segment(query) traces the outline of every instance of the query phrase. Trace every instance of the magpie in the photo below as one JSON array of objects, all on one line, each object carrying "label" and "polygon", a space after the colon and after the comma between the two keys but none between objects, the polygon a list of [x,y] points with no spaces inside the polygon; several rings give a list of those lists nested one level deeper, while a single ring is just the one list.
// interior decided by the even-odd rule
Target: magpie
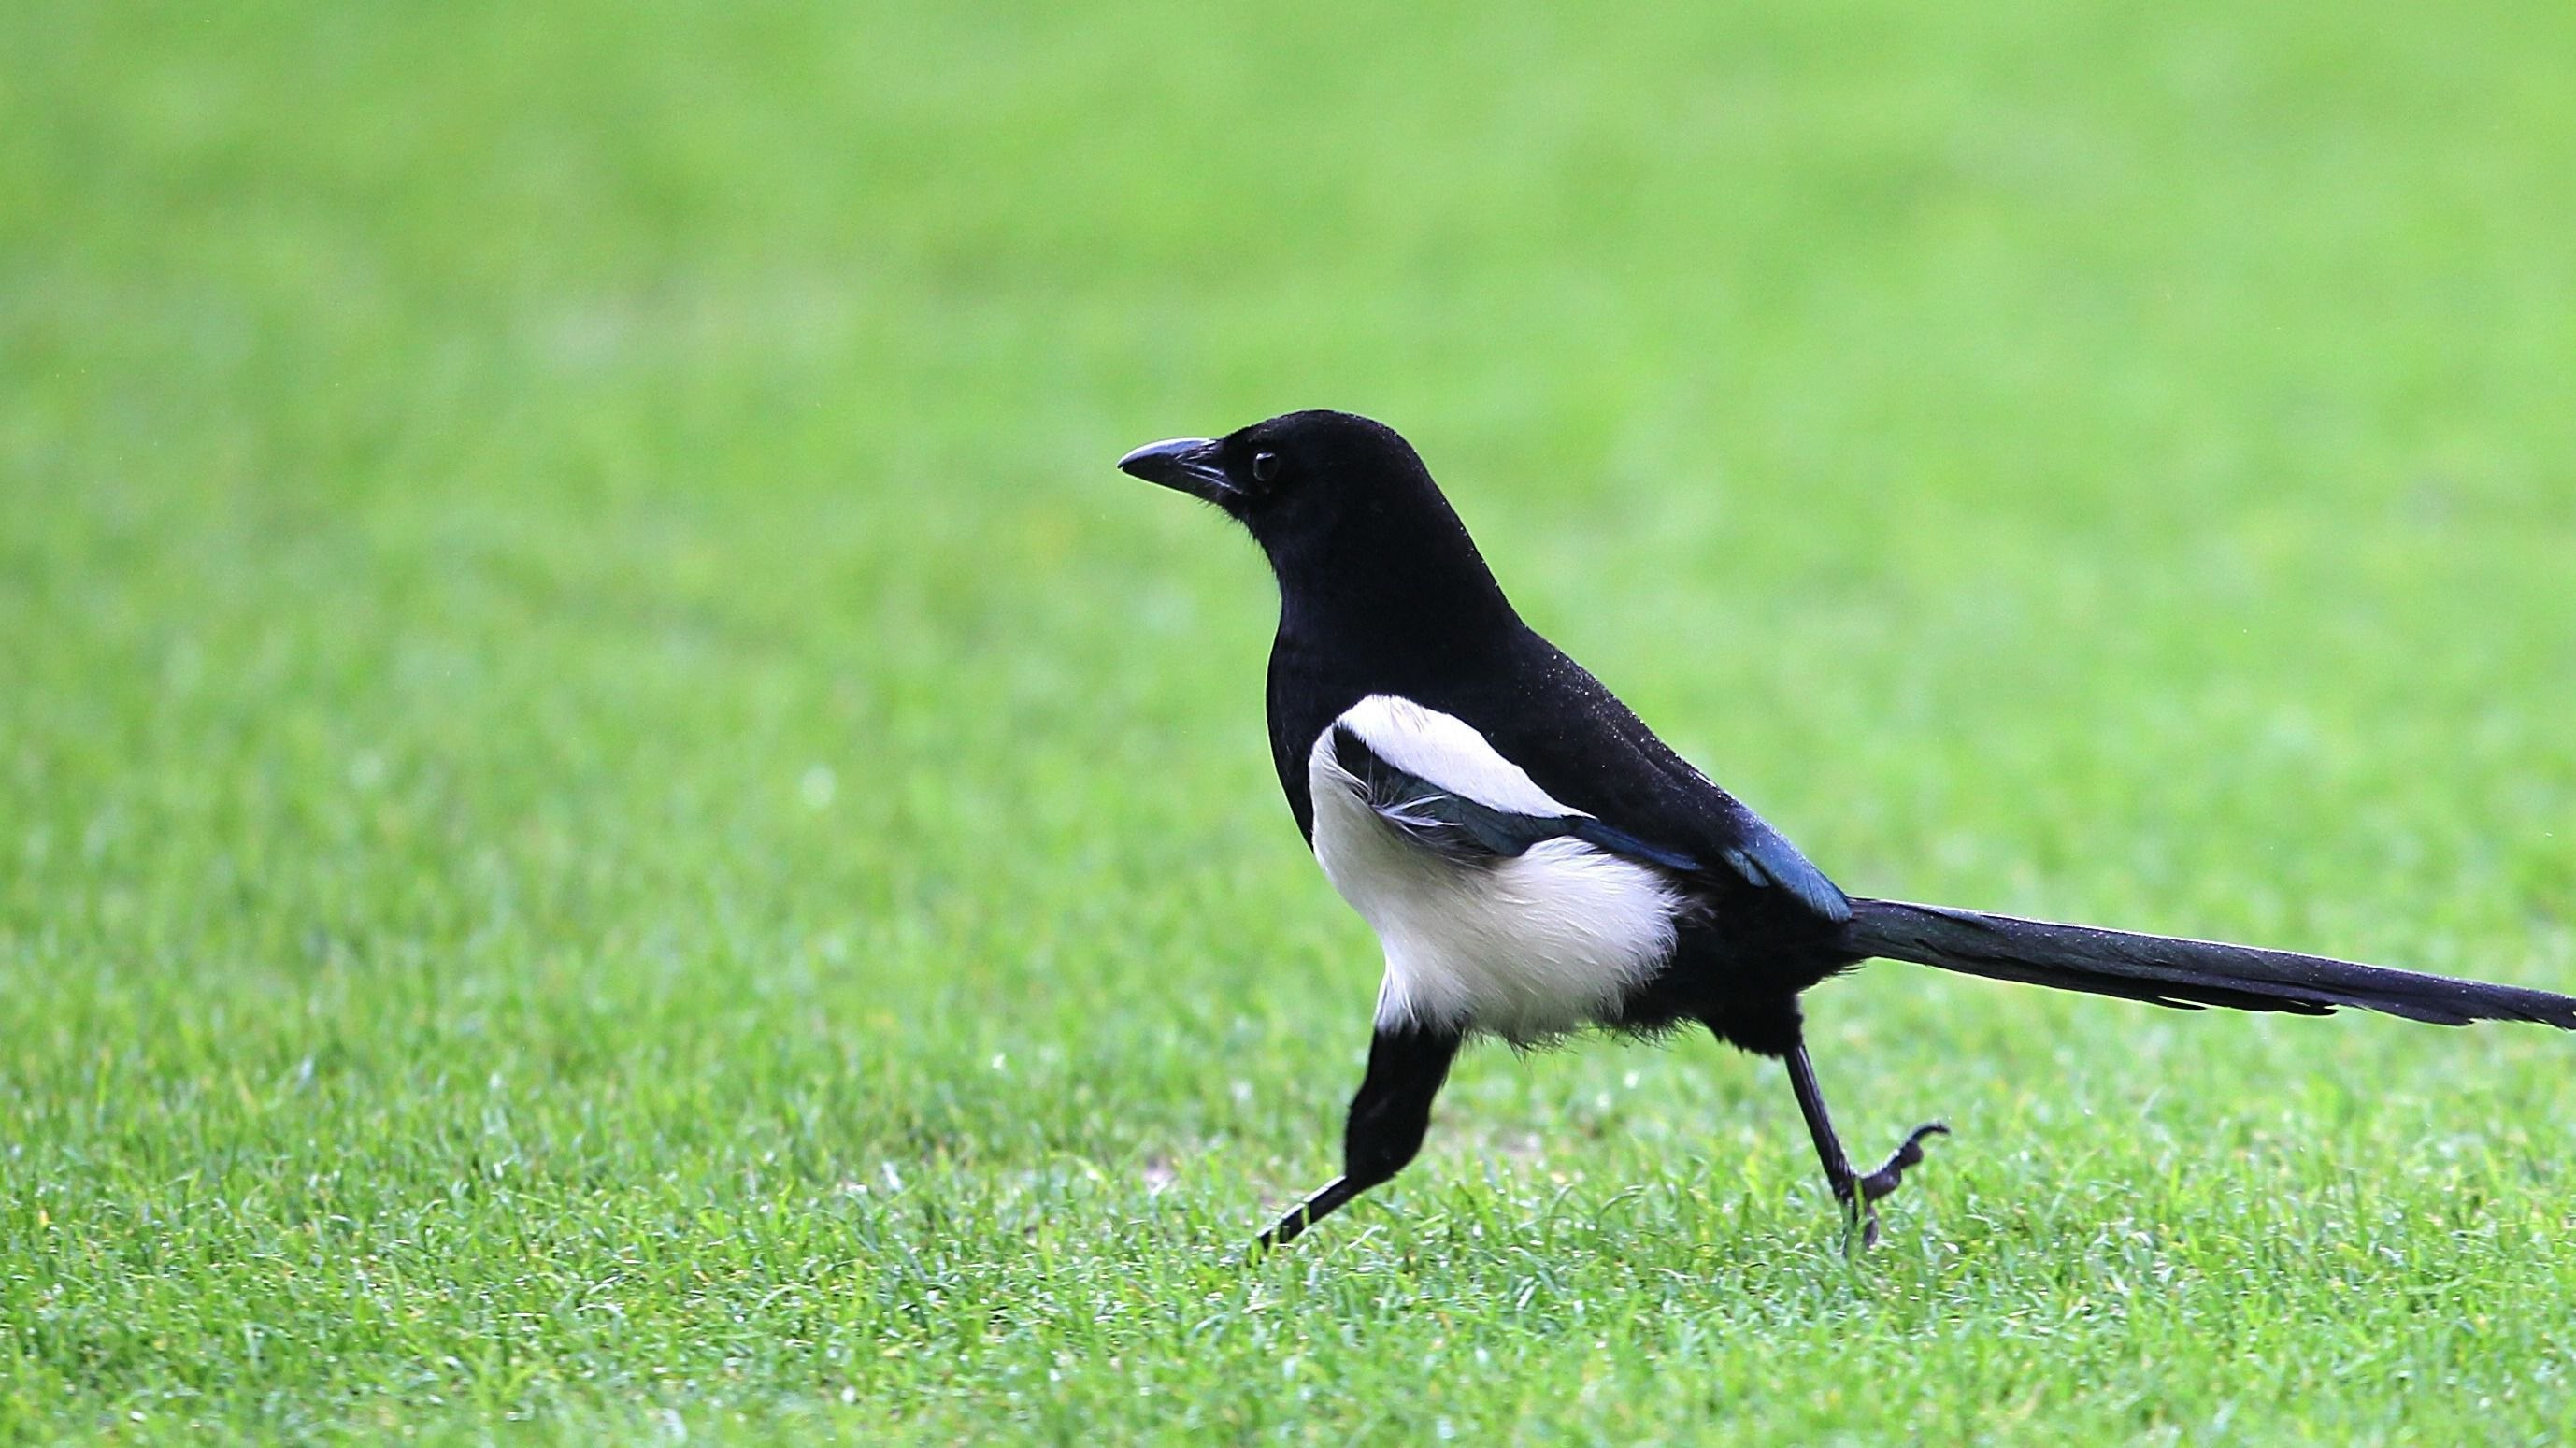
[{"label": "magpie", "polygon": [[2444,1025],[2514,1019],[2576,1030],[2576,999],[2539,990],[2427,975],[2302,954],[1847,895],[1769,823],[1674,752],[1593,676],[1522,621],[1415,450],[1393,429],[1358,415],[1318,410],[1287,413],[1222,436],[1154,442],[1119,459],[1121,471],[1212,503],[1251,532],[1274,570],[1281,606],[1266,679],[1272,761],[1293,816],[1327,879],[1375,932],[1385,959],[1365,1073],[1346,1115],[1342,1172],[1260,1234],[1260,1247],[1281,1245],[1406,1166],[1420,1149],[1435,1098],[1464,1042],[1490,1036],[1527,1048],[1588,1028],[1647,1038],[1695,1023],[1742,1050],[1781,1060],[1850,1239],[1877,1240],[1877,1201],[1894,1191],[1942,1123],[1919,1126],[1875,1169],[1858,1170],[1838,1139],[1802,1037],[1801,993],[1874,958],[2186,1009],[2213,1006],[2320,1016],[2348,1006]]}]

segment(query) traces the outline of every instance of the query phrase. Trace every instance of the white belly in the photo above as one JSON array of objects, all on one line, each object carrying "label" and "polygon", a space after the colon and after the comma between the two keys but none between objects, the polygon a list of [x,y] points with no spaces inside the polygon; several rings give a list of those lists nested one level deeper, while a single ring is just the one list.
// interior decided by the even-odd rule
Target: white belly
[{"label": "white belly", "polygon": [[1539,1041],[1603,1018],[1626,992],[1649,978],[1672,952],[1680,900],[1656,872],[1568,837],[1542,841],[1515,858],[1461,864],[1423,849],[1375,815],[1321,741],[1309,762],[1314,852],[1332,885],[1376,931],[1387,963],[1376,1017],[1380,1026],[1414,1023],[1498,1034],[1518,1044]]}]

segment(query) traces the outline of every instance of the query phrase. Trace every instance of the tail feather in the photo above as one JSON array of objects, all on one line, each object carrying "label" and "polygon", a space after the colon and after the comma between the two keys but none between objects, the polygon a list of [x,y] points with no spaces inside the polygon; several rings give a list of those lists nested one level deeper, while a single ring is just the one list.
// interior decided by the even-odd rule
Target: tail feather
[{"label": "tail feather", "polygon": [[1980,976],[2196,1009],[2204,1006],[2323,1015],[2343,1006],[2372,1010],[2430,1023],[2460,1025],[2479,1020],[2518,1020],[2576,1030],[2576,999],[2535,989],[2422,974],[2316,956],[2236,945],[2037,921],[1906,902],[1854,899],[1847,941],[1864,956],[1902,960]]}]

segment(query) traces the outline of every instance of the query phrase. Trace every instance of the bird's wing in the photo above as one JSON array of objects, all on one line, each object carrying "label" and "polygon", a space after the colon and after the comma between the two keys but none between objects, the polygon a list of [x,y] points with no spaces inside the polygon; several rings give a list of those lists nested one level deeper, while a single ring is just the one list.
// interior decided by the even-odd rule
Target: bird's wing
[{"label": "bird's wing", "polygon": [[1702,782],[1724,802],[1712,808],[1711,815],[1733,839],[1718,851],[1723,862],[1756,886],[1780,889],[1821,919],[1837,922],[1849,919],[1851,906],[1843,891],[1768,822],[1701,776]]},{"label": "bird's wing", "polygon": [[1653,845],[1551,797],[1475,729],[1458,718],[1394,696],[1376,694],[1347,711],[1325,732],[1333,763],[1354,781],[1362,799],[1380,818],[1425,849],[1458,860],[1513,858],[1546,839],[1570,837],[1615,855],[1685,874],[1704,868],[1693,856]]},{"label": "bird's wing", "polygon": [[1522,666],[1510,676],[1506,693],[1460,693],[1458,711],[1487,725],[1495,749],[1524,763],[1546,793],[1664,851],[1698,860],[1711,880],[1752,886],[1751,900],[1773,900],[1818,922],[1837,925],[1851,918],[1849,901],[1840,889],[1777,830],[1665,745],[1628,708],[1580,666],[1533,634]]}]

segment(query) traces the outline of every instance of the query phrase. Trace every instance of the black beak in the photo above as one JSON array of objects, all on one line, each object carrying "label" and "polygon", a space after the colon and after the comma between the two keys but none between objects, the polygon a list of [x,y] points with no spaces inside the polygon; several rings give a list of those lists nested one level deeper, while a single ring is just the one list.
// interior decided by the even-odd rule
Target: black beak
[{"label": "black beak", "polygon": [[1223,506],[1242,491],[1227,477],[1217,458],[1220,443],[1210,438],[1180,438],[1150,444],[1127,453],[1116,466],[1131,475]]}]

